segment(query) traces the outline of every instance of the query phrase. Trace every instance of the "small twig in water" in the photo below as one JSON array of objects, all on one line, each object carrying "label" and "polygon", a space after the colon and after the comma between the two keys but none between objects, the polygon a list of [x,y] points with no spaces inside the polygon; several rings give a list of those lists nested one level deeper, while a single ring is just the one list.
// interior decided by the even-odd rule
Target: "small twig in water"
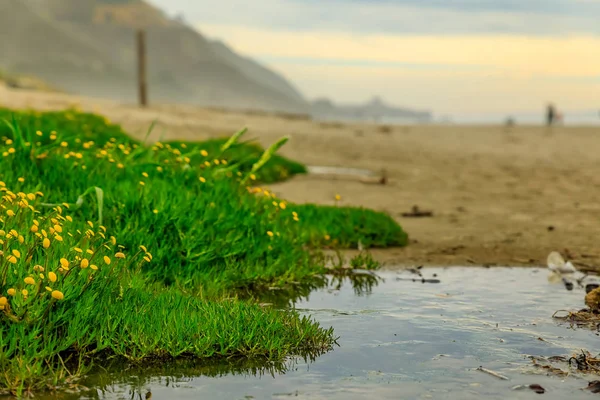
[{"label": "small twig in water", "polygon": [[509,378],[491,370],[484,368],[481,366],[477,368],[477,370],[483,372],[500,379],[503,380],[509,380]]}]

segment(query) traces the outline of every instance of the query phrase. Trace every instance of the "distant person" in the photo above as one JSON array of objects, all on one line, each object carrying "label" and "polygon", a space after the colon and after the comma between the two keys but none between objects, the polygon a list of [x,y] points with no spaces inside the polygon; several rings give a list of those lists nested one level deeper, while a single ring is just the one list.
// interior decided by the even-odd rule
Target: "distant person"
[{"label": "distant person", "polygon": [[546,117],[547,123],[548,126],[552,126],[554,123],[556,119],[556,111],[554,105],[550,103],[547,107]]}]

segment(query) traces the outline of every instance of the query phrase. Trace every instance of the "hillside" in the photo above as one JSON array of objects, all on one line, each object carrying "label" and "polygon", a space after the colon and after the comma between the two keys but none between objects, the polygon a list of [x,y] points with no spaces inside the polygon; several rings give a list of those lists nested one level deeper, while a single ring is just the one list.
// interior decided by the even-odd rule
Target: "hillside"
[{"label": "hillside", "polygon": [[251,61],[239,56],[220,44],[211,43],[195,30],[166,16],[159,10],[140,0],[1,0],[0,9],[0,68],[10,71],[38,76],[52,85],[75,94],[103,97],[129,102],[136,100],[135,74],[136,68],[134,32],[138,27],[147,30],[148,54],[148,76],[150,100],[156,102],[178,102],[234,108],[251,108],[304,113],[309,110],[309,105],[296,90],[277,74]]}]

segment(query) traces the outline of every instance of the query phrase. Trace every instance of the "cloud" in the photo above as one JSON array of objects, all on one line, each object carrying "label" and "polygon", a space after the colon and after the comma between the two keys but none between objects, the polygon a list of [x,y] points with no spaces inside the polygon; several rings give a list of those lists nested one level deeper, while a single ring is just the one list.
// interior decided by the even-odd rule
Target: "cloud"
[{"label": "cloud", "polygon": [[211,36],[222,38],[238,51],[271,63],[305,65],[309,64],[359,66],[385,66],[403,69],[428,69],[434,71],[444,68],[457,69],[499,71],[510,73],[553,75],[586,76],[597,75],[600,70],[600,53],[590,49],[600,48],[600,37],[590,36],[572,36],[561,38],[503,35],[483,35],[479,36],[463,35],[417,36],[411,35],[349,34],[320,31],[302,33],[296,32],[274,32],[268,29],[249,28],[232,25],[203,24],[198,27]]},{"label": "cloud", "polygon": [[173,13],[179,11],[185,12],[187,19],[195,23],[228,24],[247,27],[264,28],[280,31],[326,31],[363,33],[410,34],[469,34],[502,33],[540,35],[559,35],[589,33],[600,35],[600,25],[597,18],[600,14],[600,2],[596,0],[309,0],[265,0],[250,2],[243,0],[231,0],[220,2],[209,0],[150,0],[155,4]]},{"label": "cloud", "polygon": [[420,36],[319,32],[274,32],[268,29],[256,29],[231,25],[203,24],[199,27],[206,33],[223,39],[239,52],[249,55],[288,77],[310,98],[325,96],[344,102],[364,101],[374,95],[380,95],[394,104],[430,109],[440,113],[491,112],[499,113],[522,109],[539,109],[550,99],[573,108],[585,109],[595,106],[600,88],[600,53],[589,50],[600,47],[600,36],[572,36],[561,38],[506,35],[460,35]]},{"label": "cloud", "polygon": [[184,12],[186,19],[204,34],[224,40],[237,51],[260,61],[291,79],[308,98],[327,96],[339,102],[358,102],[378,94],[394,104],[433,110],[437,113],[510,113],[516,110],[539,110],[550,100],[571,109],[587,109],[598,107],[600,52],[592,50],[600,48],[600,0],[264,0],[252,2],[245,0],[229,0],[221,2],[210,0],[149,0],[171,13]]}]

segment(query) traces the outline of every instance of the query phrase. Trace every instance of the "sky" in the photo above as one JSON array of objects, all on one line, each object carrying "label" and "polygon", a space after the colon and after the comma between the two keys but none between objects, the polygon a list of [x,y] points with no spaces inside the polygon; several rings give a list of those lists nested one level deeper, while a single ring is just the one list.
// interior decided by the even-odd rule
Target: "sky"
[{"label": "sky", "polygon": [[547,102],[552,101],[565,115],[600,110],[600,0],[251,0],[149,0],[171,15],[182,13],[187,23],[208,37],[221,39],[239,53],[249,56],[285,76],[309,99],[327,97],[339,103],[365,102],[376,95],[397,106],[430,110],[436,115],[459,115],[465,118],[487,115],[520,115],[542,113]]}]

